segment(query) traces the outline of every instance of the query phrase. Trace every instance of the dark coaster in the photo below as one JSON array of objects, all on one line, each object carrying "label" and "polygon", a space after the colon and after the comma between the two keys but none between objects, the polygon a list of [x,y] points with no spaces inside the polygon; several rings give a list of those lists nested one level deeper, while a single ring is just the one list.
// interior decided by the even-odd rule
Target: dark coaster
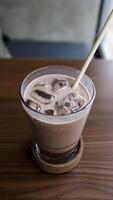
[{"label": "dark coaster", "polygon": [[79,162],[82,156],[83,150],[83,140],[81,136],[78,147],[77,152],[74,157],[67,162],[60,164],[55,164],[48,162],[43,159],[42,158],[40,155],[39,151],[35,150],[37,149],[33,147],[35,146],[32,146],[32,152],[33,158],[36,164],[43,170],[49,173],[55,174],[59,174],[67,172],[71,170],[78,165]]}]

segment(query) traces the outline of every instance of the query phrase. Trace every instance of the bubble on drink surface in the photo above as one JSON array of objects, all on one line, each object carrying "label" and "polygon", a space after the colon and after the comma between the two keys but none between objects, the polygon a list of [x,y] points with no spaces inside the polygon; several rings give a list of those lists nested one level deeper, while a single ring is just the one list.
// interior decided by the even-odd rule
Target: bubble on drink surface
[{"label": "bubble on drink surface", "polygon": [[36,99],[35,100],[40,102],[44,104],[49,104],[56,98],[54,96],[50,94],[45,92],[46,91],[38,90],[33,90],[31,93],[32,98]]},{"label": "bubble on drink surface", "polygon": [[77,111],[85,104],[86,100],[87,99],[85,99],[81,96],[78,94],[74,92],[73,92],[69,94],[64,97],[60,100],[56,102],[56,107],[59,115],[62,115],[69,114],[73,113]]},{"label": "bubble on drink surface", "polygon": [[69,85],[69,84],[67,80],[53,79],[51,83],[52,89],[54,91],[58,91],[64,88]]},{"label": "bubble on drink surface", "polygon": [[41,110],[41,106],[33,101],[29,99],[27,99],[26,102],[27,105],[34,110],[39,112]]},{"label": "bubble on drink surface", "polygon": [[54,110],[50,109],[46,110],[45,109],[45,113],[48,115],[54,115]]}]

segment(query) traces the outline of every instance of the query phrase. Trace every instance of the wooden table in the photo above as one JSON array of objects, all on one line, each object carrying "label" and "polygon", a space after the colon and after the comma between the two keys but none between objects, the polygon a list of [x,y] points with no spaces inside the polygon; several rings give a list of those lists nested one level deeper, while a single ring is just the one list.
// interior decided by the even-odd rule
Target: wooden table
[{"label": "wooden table", "polygon": [[46,65],[59,64],[65,64],[80,68],[84,62],[80,61],[70,61],[66,60],[62,61],[51,60],[11,60],[0,60],[0,199],[20,199],[24,200],[51,199],[75,199],[80,200],[113,200],[113,61],[107,61],[101,60],[93,61],[87,72],[94,82],[96,86],[97,92],[95,103],[88,119],[83,133],[84,145],[84,151],[82,159],[78,167],[73,170],[69,173],[61,175],[52,175],[45,173],[38,168],[33,161],[30,150],[31,136],[31,131],[24,112],[21,106],[18,91],[19,85],[22,79],[30,72],[35,69]]}]

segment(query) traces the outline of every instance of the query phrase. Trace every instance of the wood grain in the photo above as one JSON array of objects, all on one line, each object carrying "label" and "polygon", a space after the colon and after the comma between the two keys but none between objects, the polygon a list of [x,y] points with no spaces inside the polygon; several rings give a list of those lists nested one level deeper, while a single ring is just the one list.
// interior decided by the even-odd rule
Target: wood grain
[{"label": "wood grain", "polygon": [[95,102],[83,132],[84,144],[84,151],[82,159],[78,167],[71,171],[70,173],[61,175],[52,175],[42,172],[33,162],[30,150],[31,136],[31,131],[24,112],[21,106],[18,91],[19,85],[22,79],[30,72],[35,69],[46,65],[61,64],[73,66],[80,69],[84,61],[66,60],[13,60],[0,60],[0,199],[20,199],[24,200],[48,199],[60,199],[95,200],[113,200],[113,61],[94,60],[88,70],[87,73],[92,79],[96,85],[97,93]]}]

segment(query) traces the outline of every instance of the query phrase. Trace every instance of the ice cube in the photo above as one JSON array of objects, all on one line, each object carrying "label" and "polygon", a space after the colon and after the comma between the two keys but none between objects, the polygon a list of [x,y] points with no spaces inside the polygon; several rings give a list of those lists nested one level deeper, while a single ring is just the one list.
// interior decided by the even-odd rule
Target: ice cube
[{"label": "ice cube", "polygon": [[52,85],[52,90],[57,91],[61,90],[62,89],[68,85],[68,81],[64,80],[57,79],[53,79],[51,83]]},{"label": "ice cube", "polygon": [[54,110],[50,109],[46,110],[45,109],[45,113],[49,115],[54,115]]},{"label": "ice cube", "polygon": [[39,90],[35,90],[31,92],[31,94],[32,98],[33,98],[38,101],[44,104],[48,104],[52,102],[55,98],[54,96],[50,94],[45,92],[46,91]]},{"label": "ice cube", "polygon": [[39,112],[41,108],[42,107],[38,104],[29,99],[27,99],[26,102],[27,105],[34,110]]},{"label": "ice cube", "polygon": [[34,85],[34,87],[45,86],[47,85],[47,83],[43,81],[40,82]]},{"label": "ice cube", "polygon": [[71,114],[72,113],[77,111],[83,106],[86,101],[83,97],[76,93],[73,92],[69,94],[64,97],[60,100],[56,102],[56,107],[59,115]]}]

